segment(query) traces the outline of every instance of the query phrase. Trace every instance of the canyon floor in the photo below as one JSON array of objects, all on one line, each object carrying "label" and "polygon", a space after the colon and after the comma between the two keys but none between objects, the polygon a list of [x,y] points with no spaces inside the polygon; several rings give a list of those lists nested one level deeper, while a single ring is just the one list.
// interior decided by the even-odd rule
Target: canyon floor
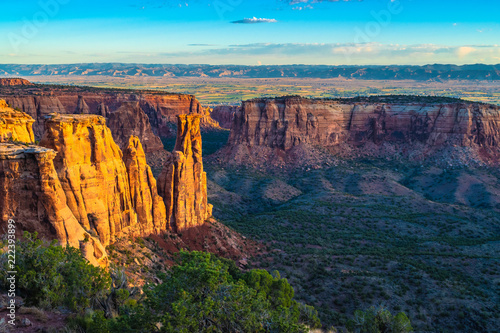
[{"label": "canyon floor", "polygon": [[[209,201],[214,204],[214,215],[220,221],[244,235],[267,244],[266,255],[254,258],[250,266],[278,271],[290,281],[300,299],[318,309],[323,325],[342,325],[355,310],[382,304],[395,312],[406,311],[418,332],[491,332],[500,330],[499,308],[500,294],[500,189],[500,170],[492,168],[467,168],[443,169],[430,164],[416,164],[374,159],[356,159],[340,161],[338,165],[282,170],[261,170],[243,167],[228,167],[217,163],[215,158],[208,157],[205,164],[208,176]],[[224,133],[207,132],[204,137],[207,143],[224,145]]]}]

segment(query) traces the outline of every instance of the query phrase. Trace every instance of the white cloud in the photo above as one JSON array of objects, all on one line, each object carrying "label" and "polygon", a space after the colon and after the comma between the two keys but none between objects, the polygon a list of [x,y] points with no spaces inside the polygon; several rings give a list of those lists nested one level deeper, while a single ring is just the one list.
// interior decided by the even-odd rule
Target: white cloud
[{"label": "white cloud", "polygon": [[254,17],[252,18],[247,18],[240,20],[236,21],[232,21],[231,23],[238,24],[246,24],[265,23],[276,23],[277,21],[276,19],[258,18]]}]

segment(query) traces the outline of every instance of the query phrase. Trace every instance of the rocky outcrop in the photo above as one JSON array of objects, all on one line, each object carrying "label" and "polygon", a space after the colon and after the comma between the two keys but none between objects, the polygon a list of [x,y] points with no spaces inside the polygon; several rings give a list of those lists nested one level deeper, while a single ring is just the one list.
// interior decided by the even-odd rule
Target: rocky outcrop
[{"label": "rocky outcrop", "polygon": [[213,107],[213,111],[211,113],[211,118],[218,122],[221,127],[226,129],[230,129],[232,125],[233,119],[235,114],[240,111],[241,107],[242,106],[220,105],[218,106]]},{"label": "rocky outcrop", "polygon": [[34,143],[34,134],[32,128],[32,124],[34,123],[34,119],[28,115],[20,111],[17,111],[9,107],[4,100],[0,100],[0,142],[17,141],[27,143]]},{"label": "rocky outcrop", "polygon": [[97,88],[89,88],[69,87],[63,88],[51,86],[39,86],[29,89],[18,87],[0,89],[0,98],[4,99],[13,107],[18,108],[35,119],[34,132],[37,139],[43,136],[45,116],[51,113],[70,114],[93,114],[108,117],[126,104],[131,102],[138,103],[140,109],[148,116],[152,128],[155,134],[161,137],[174,137],[176,133],[175,128],[177,121],[177,115],[186,114],[198,114],[202,116],[200,126],[209,128],[218,127],[218,123],[211,119],[209,109],[202,107],[198,100],[192,95],[172,94],[155,94],[141,91],[131,92],[104,90]]},{"label": "rocky outcrop", "polygon": [[8,220],[12,219],[16,221],[16,231],[20,236],[23,231],[38,232],[42,237],[50,239],[58,239],[61,244],[73,246],[82,250],[86,258],[95,265],[106,265],[107,259],[105,249],[97,238],[91,236],[79,223],[67,204],[66,197],[53,164],[53,160],[56,154],[53,150],[37,146],[28,146],[16,144],[0,143],[0,198],[1,228],[6,231]]},{"label": "rocky outcrop", "polygon": [[92,263],[104,265],[106,261],[105,247],[123,236],[145,236],[171,231],[180,231],[204,225],[206,219],[211,216],[211,206],[207,202],[207,180],[203,168],[201,152],[200,115],[181,115],[178,121],[178,136],[174,154],[168,153],[167,162],[159,186],[166,195],[163,199],[159,194],[156,181],[149,166],[139,138],[132,135],[123,153],[113,139],[103,117],[94,115],[66,115],[52,114],[47,116],[45,122],[46,130],[39,146],[8,143],[0,143],[0,210],[2,218],[0,227],[5,229],[9,219],[19,220],[18,233],[24,231],[39,232],[43,238],[57,239],[62,243],[79,248]]},{"label": "rocky outcrop", "polygon": [[175,136],[175,123],[176,125],[178,115],[193,114],[201,115],[200,122],[200,126],[210,128],[219,128],[218,123],[211,118],[209,109],[202,107],[198,100],[194,96],[190,95],[168,94],[170,95],[142,95],[138,97],[140,106],[148,116],[154,129],[156,129],[157,133],[160,137],[170,137]]},{"label": "rocky outcrop", "polygon": [[421,143],[429,147],[452,146],[481,146],[498,147],[500,143],[500,108],[496,106],[458,101],[454,103],[438,103],[426,102],[425,98],[420,101],[403,102],[397,101],[361,102],[350,100],[305,99],[298,97],[285,97],[273,99],[260,99],[243,102],[242,109],[235,114],[229,142],[230,145],[244,144],[251,146],[262,146],[284,150],[288,150],[301,144],[308,144],[326,146],[333,146],[345,143],[357,146],[370,142],[377,144],[388,143]]},{"label": "rocky outcrop", "polygon": [[36,138],[39,139],[43,136],[45,116],[46,116],[52,113],[59,113],[63,114],[66,113],[66,109],[57,98],[50,96],[4,96],[5,99],[12,107],[20,110],[31,116],[36,121],[33,125],[33,130]]},{"label": "rocky outcrop", "polygon": [[31,82],[25,79],[19,78],[0,78],[0,86],[29,86],[33,85]]},{"label": "rocky outcrop", "polygon": [[130,194],[133,206],[137,214],[139,228],[142,235],[147,235],[153,233],[158,234],[167,229],[166,210],[163,200],[158,194],[156,180],[153,176],[151,169],[146,163],[146,157],[139,138],[135,136],[131,136],[128,145],[125,149],[123,158],[127,171],[130,188]]},{"label": "rocky outcrop", "polygon": [[176,232],[203,224],[206,219],[212,215],[212,206],[207,203],[207,181],[206,174],[203,170],[202,153],[202,145],[200,127],[200,115],[178,115],[177,138],[175,148],[159,178],[159,193],[164,199],[167,210],[167,219],[170,229]]},{"label": "rocky outcrop", "polygon": [[132,203],[126,167],[122,159],[122,152],[113,140],[110,129],[105,126],[105,119],[99,116],[87,115],[50,115],[45,122],[46,130],[40,144],[57,152],[54,164],[66,196],[69,207],[81,225],[86,229],[96,232],[102,244],[106,246],[115,241],[116,237],[131,231],[137,224],[137,217]]},{"label": "rocky outcrop", "polygon": [[147,116],[140,107],[138,102],[124,102],[118,110],[109,114],[109,118],[107,124],[111,130],[115,141],[120,147],[123,150],[129,146],[129,140],[131,136],[137,136],[141,143],[145,153],[151,153],[156,151],[163,150],[163,144],[160,139],[154,134]]}]

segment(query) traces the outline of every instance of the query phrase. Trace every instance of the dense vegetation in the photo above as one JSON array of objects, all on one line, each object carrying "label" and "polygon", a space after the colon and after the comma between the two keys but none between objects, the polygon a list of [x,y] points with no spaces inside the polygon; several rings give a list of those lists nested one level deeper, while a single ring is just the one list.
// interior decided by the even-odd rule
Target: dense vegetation
[{"label": "dense vegetation", "polygon": [[[320,323],[314,308],[297,302],[294,298],[294,291],[290,284],[276,272],[271,274],[264,270],[240,271],[231,260],[220,258],[208,253],[182,251],[178,254],[176,265],[165,274],[158,274],[158,282],[144,285],[142,296],[127,287],[126,278],[116,267],[108,271],[90,265],[76,249],[43,242],[27,232],[24,239],[16,244],[18,291],[28,305],[48,310],[64,306],[75,312],[69,326],[78,331],[102,333],[109,332],[301,332],[306,332],[311,328],[320,327]],[[6,268],[6,254],[0,256],[2,266]],[[2,273],[2,283],[6,282],[4,269]]]}]

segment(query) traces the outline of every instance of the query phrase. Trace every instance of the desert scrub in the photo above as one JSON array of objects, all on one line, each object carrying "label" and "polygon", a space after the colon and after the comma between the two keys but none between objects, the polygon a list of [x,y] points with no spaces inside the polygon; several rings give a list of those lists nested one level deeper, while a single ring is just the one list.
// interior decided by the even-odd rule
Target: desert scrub
[{"label": "desert scrub", "polygon": [[[28,306],[34,306],[46,309],[50,309],[60,306],[66,306],[72,310],[80,312],[94,304],[98,298],[103,296],[110,287],[111,279],[109,275],[104,269],[91,265],[81,254],[80,250],[70,247],[60,247],[55,240],[49,244],[37,238],[37,233],[31,234],[25,231],[23,239],[16,241],[16,267],[18,282],[17,286],[19,295],[23,297]],[[4,275],[8,271],[5,267],[0,274]],[[1,276],[2,283],[7,280]],[[2,259],[2,263],[7,262]]]}]

